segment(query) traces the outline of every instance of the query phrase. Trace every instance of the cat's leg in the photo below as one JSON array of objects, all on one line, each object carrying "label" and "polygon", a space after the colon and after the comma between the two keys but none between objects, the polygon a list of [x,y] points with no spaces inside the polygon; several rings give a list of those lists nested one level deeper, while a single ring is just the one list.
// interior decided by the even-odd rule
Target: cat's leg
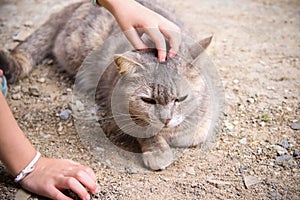
[{"label": "cat's leg", "polygon": [[181,147],[179,148],[186,147],[190,147],[197,146],[202,144],[206,141],[210,134],[209,127],[203,126],[202,127],[198,127],[198,129],[186,131],[183,131],[183,132],[176,135],[174,135],[171,137],[167,137],[167,140],[170,146],[175,147]]},{"label": "cat's leg", "polygon": [[187,128],[186,127],[185,125],[184,128],[180,128],[173,132],[176,132],[176,134],[165,134],[164,137],[168,143],[171,147],[188,147],[197,146],[202,144],[206,142],[208,138],[212,135],[213,131],[212,124],[211,113],[209,110],[203,115],[202,120],[201,120],[194,122],[193,123],[193,124],[189,123],[191,127]]},{"label": "cat's leg", "polygon": [[174,161],[174,157],[172,151],[170,147],[163,137],[159,136],[153,136],[155,137],[145,138],[139,138],[138,141],[140,143],[143,154],[143,159],[145,166],[153,170],[159,170],[164,169],[168,166]]}]

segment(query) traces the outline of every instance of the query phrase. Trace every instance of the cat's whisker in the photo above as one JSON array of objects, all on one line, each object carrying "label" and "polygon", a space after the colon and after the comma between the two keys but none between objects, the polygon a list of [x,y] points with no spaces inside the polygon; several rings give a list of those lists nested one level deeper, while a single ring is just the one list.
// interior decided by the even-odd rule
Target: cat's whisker
[{"label": "cat's whisker", "polygon": [[113,115],[114,113],[114,117],[121,116],[129,116],[132,117],[130,116],[136,117],[134,116],[139,117],[142,115],[137,115],[122,113],[114,112]]}]

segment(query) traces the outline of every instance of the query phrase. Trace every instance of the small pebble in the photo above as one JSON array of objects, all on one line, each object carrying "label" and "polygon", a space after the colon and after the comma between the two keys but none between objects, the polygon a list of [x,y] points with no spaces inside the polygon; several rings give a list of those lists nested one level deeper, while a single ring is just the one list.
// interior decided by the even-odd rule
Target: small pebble
[{"label": "small pebble", "polygon": [[67,120],[69,118],[71,111],[69,110],[62,110],[60,114],[60,119],[63,120]]},{"label": "small pebble", "polygon": [[60,127],[59,125],[57,131],[60,132],[64,131],[63,130],[63,126],[60,125]]},{"label": "small pebble", "polygon": [[24,93],[28,93],[29,91],[30,90],[26,87],[22,87],[21,91]]},{"label": "small pebble", "polygon": [[15,198],[13,199],[17,200],[21,200],[28,199],[31,197],[31,194],[25,190],[21,189],[18,189],[16,193],[15,194]]},{"label": "small pebble", "polygon": [[247,170],[247,167],[242,167],[240,168],[239,169],[240,174],[241,173]]},{"label": "small pebble", "polygon": [[236,79],[234,80],[233,81],[234,84],[238,84],[239,82],[240,81]]},{"label": "small pebble", "polygon": [[247,144],[247,138],[243,138],[238,141],[242,144]]},{"label": "small pebble", "polygon": [[43,77],[42,77],[37,80],[39,83],[43,83],[47,80]]},{"label": "small pebble", "polygon": [[293,152],[293,157],[298,157],[299,155],[299,151],[295,150]]},{"label": "small pebble", "polygon": [[41,96],[40,95],[40,90],[36,87],[30,87],[29,90],[30,95],[37,97]]},{"label": "small pebble", "polygon": [[15,93],[17,94],[12,94],[12,96],[11,96],[13,100],[20,100],[21,98],[21,94],[19,93]]},{"label": "small pebble", "polygon": [[260,124],[259,125],[263,127],[265,127],[266,123],[263,121],[258,123]]},{"label": "small pebble", "polygon": [[291,128],[294,130],[300,130],[300,121],[297,122],[291,125]]},{"label": "small pebble", "polygon": [[72,89],[70,88],[64,88],[62,93],[63,95],[67,95],[68,93],[72,92]]},{"label": "small pebble", "polygon": [[271,189],[270,190],[270,194],[273,198],[271,199],[282,199],[282,196],[275,191],[277,190]]},{"label": "small pebble", "polygon": [[28,36],[30,33],[27,31],[20,31],[14,34],[13,35],[12,37],[13,41],[21,42],[25,40]]},{"label": "small pebble", "polygon": [[251,104],[252,104],[256,101],[252,98],[248,98],[246,101]]},{"label": "small pebble", "polygon": [[288,141],[284,140],[283,142],[282,140],[282,146],[287,149],[291,146],[290,145]]},{"label": "small pebble", "polygon": [[229,131],[233,131],[234,129],[233,123],[232,125],[229,121],[226,121],[224,122],[226,127]]},{"label": "small pebble", "polygon": [[283,155],[288,153],[288,151],[284,148],[278,145],[274,145],[274,149],[277,151],[278,155]]},{"label": "small pebble", "polygon": [[24,24],[24,26],[28,27],[32,27],[34,23],[32,22],[34,21],[26,21]]},{"label": "small pebble", "polygon": [[275,163],[279,163],[283,161],[291,159],[293,157],[290,155],[283,155],[281,156],[277,156],[275,160]]},{"label": "small pebble", "polygon": [[184,172],[180,173],[182,174],[179,174],[180,179],[181,178],[184,178],[188,175]]},{"label": "small pebble", "polygon": [[14,87],[11,87],[13,88],[9,91],[12,93],[17,93],[21,91],[21,87],[22,86],[18,85]]},{"label": "small pebble", "polygon": [[244,183],[247,189],[248,189],[253,185],[260,183],[261,181],[256,177],[250,175],[248,176],[244,176]]},{"label": "small pebble", "polygon": [[195,175],[196,174],[194,168],[195,167],[187,167],[185,171],[187,173],[191,175]]}]

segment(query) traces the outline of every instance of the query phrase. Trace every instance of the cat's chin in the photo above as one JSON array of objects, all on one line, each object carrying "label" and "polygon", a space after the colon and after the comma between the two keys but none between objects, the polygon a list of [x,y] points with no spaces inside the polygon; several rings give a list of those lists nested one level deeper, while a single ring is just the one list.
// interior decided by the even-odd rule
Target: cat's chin
[{"label": "cat's chin", "polygon": [[167,125],[163,126],[164,129],[168,129],[177,127],[179,124],[175,124],[173,125]]},{"label": "cat's chin", "polygon": [[155,128],[162,129],[169,129],[174,128],[178,126],[183,122],[184,118],[181,119],[177,121],[171,121],[170,123],[166,125],[162,123],[157,123],[151,125],[155,127]]}]

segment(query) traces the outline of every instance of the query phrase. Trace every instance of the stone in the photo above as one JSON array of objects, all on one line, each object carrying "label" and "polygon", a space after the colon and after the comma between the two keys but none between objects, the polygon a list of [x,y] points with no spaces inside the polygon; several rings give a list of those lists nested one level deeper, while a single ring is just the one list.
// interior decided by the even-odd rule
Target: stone
[{"label": "stone", "polygon": [[37,97],[41,96],[40,95],[40,90],[36,87],[30,87],[29,90],[30,95]]},{"label": "stone", "polygon": [[224,122],[225,126],[229,131],[233,131],[234,129],[234,128],[233,124],[226,120]]},{"label": "stone", "polygon": [[37,80],[39,83],[43,83],[47,80],[43,77],[42,77]]},{"label": "stone", "polygon": [[274,149],[277,151],[278,155],[283,155],[288,153],[288,151],[284,148],[278,145],[274,145]]},{"label": "stone", "polygon": [[292,159],[292,156],[290,155],[283,155],[281,156],[277,156],[275,160],[275,163],[278,164],[283,163],[281,162],[286,161]]},{"label": "stone", "polygon": [[196,174],[194,168],[195,167],[186,167],[185,171],[187,174],[194,175]]},{"label": "stone", "polygon": [[293,123],[291,126],[292,129],[295,130],[300,130],[300,121]]},{"label": "stone", "polygon": [[63,126],[61,125],[59,125],[57,130],[58,132],[62,132],[63,130]]},{"label": "stone", "polygon": [[233,80],[234,85],[235,84],[238,84],[240,82],[238,81],[240,80],[237,79]]},{"label": "stone", "polygon": [[15,93],[17,94],[12,94],[11,97],[13,100],[20,100],[22,96],[21,95],[20,93]]},{"label": "stone", "polygon": [[30,198],[31,196],[31,194],[26,191],[22,189],[18,189],[15,195],[15,200],[25,200]]},{"label": "stone", "polygon": [[289,142],[285,140],[283,141],[282,142],[282,146],[286,149],[288,149],[290,146]]},{"label": "stone", "polygon": [[247,138],[243,138],[239,140],[240,143],[245,145],[246,143],[247,145]]},{"label": "stone", "polygon": [[70,88],[64,88],[62,93],[63,95],[67,95],[68,93],[72,92],[72,89]]},{"label": "stone", "polygon": [[69,118],[71,111],[67,109],[66,110],[62,110],[60,114],[61,115],[59,115],[61,120],[67,120]]},{"label": "stone", "polygon": [[246,100],[246,101],[251,104],[255,103],[255,99],[250,97]]},{"label": "stone", "polygon": [[247,189],[248,189],[252,186],[257,184],[261,182],[262,181],[258,180],[260,179],[254,176],[249,175],[247,176],[242,177],[244,178],[244,183]]},{"label": "stone", "polygon": [[20,31],[14,34],[13,35],[12,37],[13,41],[20,42],[24,41],[29,35],[30,34],[29,31]]}]

